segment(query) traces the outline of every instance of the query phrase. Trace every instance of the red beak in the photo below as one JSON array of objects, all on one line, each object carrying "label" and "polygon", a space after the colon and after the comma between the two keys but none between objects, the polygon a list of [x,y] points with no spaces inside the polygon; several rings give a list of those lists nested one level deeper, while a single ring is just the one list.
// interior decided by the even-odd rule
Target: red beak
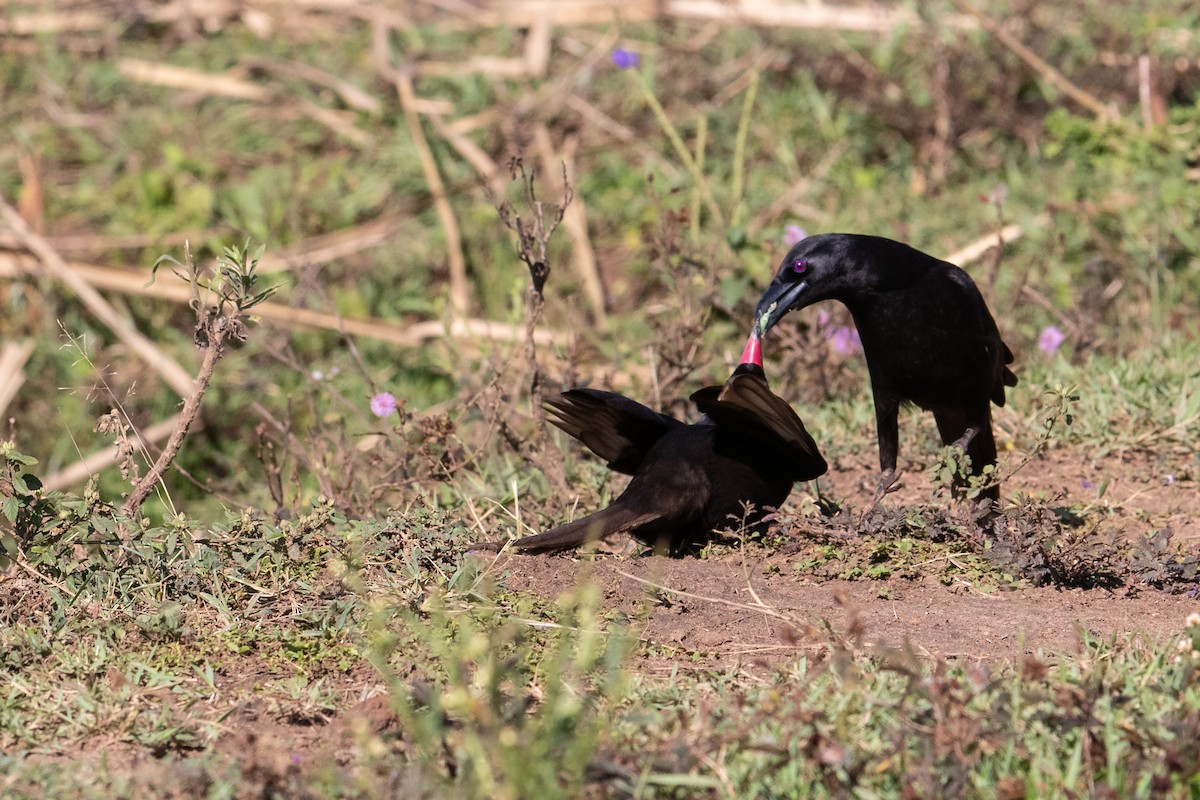
[{"label": "red beak", "polygon": [[747,341],[741,358],[740,363],[745,364],[752,364],[761,368],[763,366],[761,340],[756,329],[754,330]]}]

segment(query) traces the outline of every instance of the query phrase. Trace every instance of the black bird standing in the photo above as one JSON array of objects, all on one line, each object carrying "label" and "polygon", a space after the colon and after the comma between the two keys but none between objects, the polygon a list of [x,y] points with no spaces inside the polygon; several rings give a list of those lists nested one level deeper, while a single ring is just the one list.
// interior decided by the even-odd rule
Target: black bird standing
[{"label": "black bird standing", "polygon": [[568,549],[618,533],[628,533],[648,544],[674,553],[706,540],[713,529],[728,524],[730,515],[742,516],[747,503],[752,506],[750,524],[762,518],[766,507],[777,507],[786,499],[794,482],[813,479],[828,469],[815,443],[790,405],[771,393],[760,365],[752,363],[740,365],[724,386],[706,386],[690,396],[705,417],[690,425],[656,412],[621,395],[594,389],[572,389],[546,401],[552,423],[583,443],[615,470],[633,476],[623,493],[605,509],[546,532],[512,542],[513,549],[530,551]]},{"label": "black bird standing", "polygon": [[[803,239],[789,251],[757,307],[754,332],[763,335],[789,311],[829,299],[841,301],[850,311],[861,340],[873,392],[882,475],[876,500],[897,486],[898,406],[906,401],[933,412],[943,444],[960,446],[970,457],[974,474],[996,461],[990,404],[1005,405],[1005,386],[1015,386],[1018,378],[1008,367],[1014,355],[1001,339],[997,326],[973,280],[962,269],[896,241],[880,237],[852,234],[820,234]],[[998,500],[1000,487],[993,485],[981,492],[984,497]]]}]

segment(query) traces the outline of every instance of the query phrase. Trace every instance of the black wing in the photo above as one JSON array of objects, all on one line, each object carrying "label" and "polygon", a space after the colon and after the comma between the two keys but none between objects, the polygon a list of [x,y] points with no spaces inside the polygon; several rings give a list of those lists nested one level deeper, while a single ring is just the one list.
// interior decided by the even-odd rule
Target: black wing
[{"label": "black wing", "polygon": [[650,448],[668,431],[684,424],[678,420],[656,412],[620,394],[594,389],[573,389],[546,400],[545,405],[550,414],[549,421],[582,443],[594,453],[607,462],[610,469],[629,475],[634,474]]},{"label": "black wing", "polygon": [[962,288],[966,300],[973,311],[973,320],[979,328],[984,349],[992,359],[994,366],[993,380],[990,394],[992,402],[1001,407],[1005,406],[1006,398],[1005,387],[1017,386],[1018,378],[1009,366],[1015,360],[1012,351],[1001,338],[998,327],[977,286],[965,271],[951,264],[947,274]]},{"label": "black wing", "polygon": [[691,395],[691,401],[723,431],[743,432],[760,440],[786,457],[798,480],[812,480],[827,471],[827,465],[816,444],[799,417],[789,404],[771,392],[765,379],[753,373],[735,374],[722,387],[710,386],[699,390]]}]

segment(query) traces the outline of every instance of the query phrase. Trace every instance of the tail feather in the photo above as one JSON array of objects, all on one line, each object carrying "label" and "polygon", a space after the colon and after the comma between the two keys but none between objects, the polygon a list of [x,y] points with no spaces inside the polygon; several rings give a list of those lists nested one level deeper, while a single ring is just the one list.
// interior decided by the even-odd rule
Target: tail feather
[{"label": "tail feather", "polygon": [[637,513],[618,502],[592,514],[542,533],[520,539],[510,544],[513,549],[525,551],[540,551],[576,548],[618,533],[630,532],[639,527],[658,518],[658,513]]}]

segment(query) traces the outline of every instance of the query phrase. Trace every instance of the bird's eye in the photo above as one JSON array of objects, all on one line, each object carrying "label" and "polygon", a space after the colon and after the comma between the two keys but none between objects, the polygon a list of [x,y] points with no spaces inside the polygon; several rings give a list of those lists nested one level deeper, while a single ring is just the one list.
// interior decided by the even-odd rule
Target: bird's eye
[{"label": "bird's eye", "polygon": [[792,270],[796,273],[803,273],[807,270],[808,266],[807,262],[803,259],[797,259],[792,262]]}]

